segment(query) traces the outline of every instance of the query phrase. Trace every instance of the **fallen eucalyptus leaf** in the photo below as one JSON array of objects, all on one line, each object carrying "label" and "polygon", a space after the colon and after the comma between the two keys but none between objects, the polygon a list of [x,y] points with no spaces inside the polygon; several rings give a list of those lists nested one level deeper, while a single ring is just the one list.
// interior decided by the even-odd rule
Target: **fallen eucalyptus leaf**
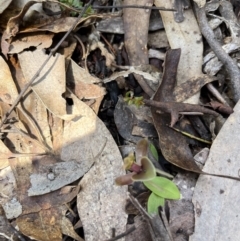
[{"label": "fallen eucalyptus leaf", "polygon": [[[227,236],[229,240],[238,240],[240,233],[240,229],[237,227],[240,220],[239,211],[240,213],[240,193],[239,195],[240,182],[228,179],[218,178],[204,175],[200,175],[194,190],[193,199],[195,214],[195,221],[194,234],[190,237],[190,241],[216,240],[221,241],[225,241]],[[240,135],[239,123],[240,121],[240,101],[234,106],[234,113],[230,115],[215,139],[211,147],[210,152],[203,170],[204,172],[217,173],[224,175],[239,176],[239,171],[240,167],[239,163],[240,155],[239,151]],[[209,229],[209,223],[211,223],[211,227]]]},{"label": "fallen eucalyptus leaf", "polygon": [[[66,84],[64,56],[57,54],[50,59],[41,72],[40,76],[36,79],[32,85],[32,89],[41,100],[47,109],[55,115],[65,120],[69,120],[74,118],[76,116],[68,114],[66,110],[67,106],[66,101],[63,97],[62,94],[66,92]],[[48,56],[41,50],[35,50],[34,52],[26,51],[18,55],[23,74],[27,82],[33,77],[35,73],[41,65],[46,60]]]},{"label": "fallen eucalyptus leaf", "polygon": [[[179,65],[177,72],[177,79],[176,86],[181,84],[190,78],[202,76],[202,59],[203,49],[202,36],[199,27],[192,9],[184,10],[184,21],[179,23],[175,22],[174,17],[174,12],[160,11],[161,15],[164,25],[166,33],[171,49],[181,48],[182,53],[180,58]],[[165,1],[159,0],[155,0],[154,2],[156,6],[160,7],[171,8],[172,6],[172,0],[166,0]],[[198,103],[199,93],[197,93],[187,102],[195,104]]]}]

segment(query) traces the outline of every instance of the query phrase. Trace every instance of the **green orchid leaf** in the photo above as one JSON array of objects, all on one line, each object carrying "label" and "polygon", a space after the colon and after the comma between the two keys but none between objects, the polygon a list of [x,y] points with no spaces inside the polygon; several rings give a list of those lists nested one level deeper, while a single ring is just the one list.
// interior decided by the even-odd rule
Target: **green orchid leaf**
[{"label": "green orchid leaf", "polygon": [[157,149],[155,147],[151,142],[149,145],[149,147],[150,151],[153,156],[155,159],[156,160],[158,161],[159,156],[158,155]]},{"label": "green orchid leaf", "polygon": [[168,199],[173,199],[175,200],[180,199],[180,193],[178,188],[173,182],[166,178],[162,177],[156,177],[152,179],[147,181],[145,181],[143,182],[146,187],[154,193],[159,196]]},{"label": "green orchid leaf", "polygon": [[147,209],[149,214],[154,214],[158,213],[158,207],[160,206],[164,206],[165,200],[164,198],[159,196],[154,193],[151,193],[151,194],[148,199],[147,205]]},{"label": "green orchid leaf", "polygon": [[135,181],[147,181],[152,179],[156,177],[156,170],[152,162],[146,157],[142,157],[141,160],[141,165],[142,171],[139,173],[132,176],[132,180]]}]

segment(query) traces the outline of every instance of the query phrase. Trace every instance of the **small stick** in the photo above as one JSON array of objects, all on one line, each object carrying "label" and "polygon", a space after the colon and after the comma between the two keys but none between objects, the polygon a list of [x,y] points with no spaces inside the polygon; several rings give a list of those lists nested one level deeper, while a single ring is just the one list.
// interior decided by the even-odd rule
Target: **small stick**
[{"label": "small stick", "polygon": [[165,208],[161,208],[161,212],[160,210],[162,220],[163,220],[164,225],[169,237],[171,240],[172,241],[173,241],[173,239],[172,234],[170,229],[168,220],[167,219],[166,213],[164,209]]},{"label": "small stick", "polygon": [[211,142],[198,137],[192,135],[186,132],[180,130],[176,128],[169,126],[167,127],[171,128],[176,131],[183,134],[184,135],[192,139],[194,139],[204,143],[212,145],[211,144],[213,143]]},{"label": "small stick", "polygon": [[156,10],[167,11],[171,11],[176,12],[177,10],[172,8],[168,8],[152,6],[138,5],[117,5],[115,6],[92,6],[92,9],[109,9],[116,8],[120,9],[127,8],[145,9]]},{"label": "small stick", "polygon": [[220,102],[228,106],[229,106],[229,105],[223,97],[219,92],[214,86],[212,83],[209,83],[206,85],[208,89],[215,98]]},{"label": "small stick", "polygon": [[78,23],[81,18],[84,14],[87,9],[91,4],[93,1],[94,0],[90,0],[89,3],[84,6],[82,11],[72,26],[65,34],[59,42],[55,47],[56,48],[52,49],[48,57],[44,62],[39,69],[31,79],[23,88],[7,113],[3,116],[2,121],[0,124],[0,129],[6,122],[8,117],[12,112],[16,106],[17,106],[20,101],[22,97],[26,92],[30,86],[31,86],[34,81],[40,74],[43,69],[50,59],[56,52],[62,43],[67,37],[75,27]]},{"label": "small stick", "polygon": [[133,226],[127,230],[123,233],[107,240],[104,241],[114,241],[124,237],[131,233],[135,230],[136,230],[135,224],[134,226]]}]

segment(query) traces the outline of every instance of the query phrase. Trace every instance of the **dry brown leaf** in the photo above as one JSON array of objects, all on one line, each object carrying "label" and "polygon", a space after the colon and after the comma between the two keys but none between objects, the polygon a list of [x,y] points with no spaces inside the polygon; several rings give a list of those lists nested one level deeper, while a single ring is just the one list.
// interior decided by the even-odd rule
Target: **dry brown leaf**
[{"label": "dry brown leaf", "polygon": [[[34,14],[27,14],[30,7],[36,4],[45,2],[47,2],[43,0],[35,1],[30,1],[26,2],[24,1],[20,1],[21,4],[15,4],[17,6],[12,8],[14,9],[10,11],[10,17],[8,12],[5,17],[5,21],[0,24],[4,27],[6,19],[7,23],[6,29],[3,34],[1,41],[2,52],[6,57],[9,50],[9,47],[12,37],[16,36],[16,34],[20,32],[23,33],[30,32],[49,31],[54,33],[63,32],[67,32],[71,26],[76,22],[76,18],[72,17],[64,17],[59,19],[58,16],[54,17],[50,17],[45,14],[43,14],[41,10],[38,12],[34,12]],[[91,20],[97,18],[101,18],[101,16],[94,15],[96,16],[91,15],[87,17],[80,20],[78,24],[82,23],[86,25],[91,24]],[[24,27],[20,29],[21,22]],[[24,2],[26,4],[23,6]],[[20,7],[20,12],[18,11]]]},{"label": "dry brown leaf", "polygon": [[22,207],[18,200],[16,198],[16,180],[14,176],[10,166],[0,170],[0,176],[1,180],[0,184],[1,196],[0,203],[3,207],[6,213],[6,217],[9,219],[15,218],[19,216],[22,212]]},{"label": "dry brown leaf", "polygon": [[94,99],[94,103],[93,104],[91,103],[90,107],[95,111],[93,112],[98,113],[99,109],[100,106],[103,98],[106,93],[105,88],[93,83],[97,83],[101,82],[101,80],[89,74],[86,70],[82,68],[78,65],[72,60],[71,60],[68,66],[67,73],[66,72],[67,85],[69,88],[79,99],[90,100]]},{"label": "dry brown leaf", "polygon": [[[114,179],[125,172],[122,168],[122,158],[118,149],[111,135],[105,126],[89,107],[72,95],[72,98],[75,106],[82,115],[82,118],[75,122],[71,122],[65,127],[63,136],[64,144],[62,151],[62,158],[66,160],[70,159],[69,155],[76,149],[79,149],[79,154],[84,153],[83,159],[89,162],[94,157],[94,164],[87,174],[85,174],[80,184],[82,189],[78,196],[77,206],[83,224],[86,241],[91,240],[99,240],[99,236],[103,240],[111,237],[111,228],[115,227],[118,234],[122,233],[125,229],[126,215],[124,212],[124,205],[126,198],[126,187],[119,187],[114,184]],[[75,140],[74,145],[68,145]]]},{"label": "dry brown leaf", "polygon": [[[32,168],[38,170],[40,165],[47,165],[55,161],[52,157],[47,157],[39,159],[35,158],[33,165],[25,159],[19,158],[16,160],[11,160],[11,166],[17,181],[17,185],[18,189],[16,189],[16,185],[14,177],[10,168],[5,168],[0,172],[2,181],[1,184],[4,187],[2,193],[8,200],[1,199],[1,204],[3,205],[6,215],[10,219],[17,218],[17,223],[21,232],[42,241],[55,240],[56,236],[58,237],[56,240],[62,240],[62,222],[60,221],[64,216],[66,211],[66,207],[60,205],[69,202],[78,194],[80,187],[79,185],[75,187],[65,187],[64,191],[60,190],[42,196],[34,197],[28,197],[27,188],[29,185],[29,177]],[[28,221],[34,219],[34,222]],[[24,142],[20,143],[24,145]],[[8,169],[8,172],[4,171]],[[46,226],[50,226],[47,229]]]},{"label": "dry brown leaf", "polygon": [[[63,55],[64,55],[66,60],[70,60],[75,49],[77,45],[77,41],[74,37],[70,36],[67,39],[68,45],[66,47],[62,48],[59,49],[58,52]],[[66,69],[68,69],[69,61],[66,61],[66,65],[65,63]]]},{"label": "dry brown leaf", "polygon": [[[18,115],[20,119],[24,124],[28,131],[31,137],[36,137],[42,144],[46,146],[46,150],[50,148],[48,147],[52,147],[52,143],[48,124],[47,117],[47,111],[41,100],[36,96],[32,90],[28,90],[30,91],[22,98],[22,102],[20,104],[17,108],[18,111]],[[27,82],[24,77],[18,60],[11,56],[9,60],[11,72],[13,73],[14,82],[18,83],[18,86],[22,89]]]},{"label": "dry brown leaf", "polygon": [[10,165],[9,164],[8,158],[10,158],[12,153],[10,151],[0,139],[0,154],[1,152],[0,157],[0,170]]},{"label": "dry brown leaf", "polygon": [[[175,22],[174,17],[174,13],[167,11],[160,11],[169,43],[172,49],[181,48],[181,56],[178,68],[177,77],[177,85],[179,85],[187,80],[191,78],[197,78],[202,75],[202,59],[203,49],[202,36],[197,22],[192,9],[184,10],[184,21],[180,23]],[[171,8],[172,6],[172,1],[170,0],[163,1],[159,0],[155,0],[154,2],[156,6],[160,7]],[[196,93],[188,102],[193,104],[197,104],[199,97],[199,93]]]},{"label": "dry brown leaf", "polygon": [[78,82],[82,82],[88,84],[92,84],[101,82],[102,81],[98,78],[93,76],[87,71],[83,68],[78,65],[72,60],[71,60],[68,67],[66,75],[66,79],[69,80],[67,79],[73,80],[78,83]]},{"label": "dry brown leaf", "polygon": [[[72,115],[68,115],[66,109],[66,100],[62,97],[65,92],[66,85],[65,76],[65,66],[64,57],[58,54],[54,57],[52,57],[41,72],[40,76],[33,82],[32,88],[35,93],[41,100],[47,109],[55,115],[62,119],[69,120],[75,117]],[[28,81],[33,77],[36,72],[46,59],[48,56],[41,50],[37,50],[33,52],[24,52],[18,55],[19,61],[26,81]]]},{"label": "dry brown leaf", "polygon": [[101,80],[97,78],[90,75],[86,70],[77,65],[72,59],[68,67],[67,74],[67,85],[70,89],[80,100],[85,99],[95,99],[105,95],[106,93],[105,88],[104,88],[100,86],[92,84],[94,83],[99,83]]},{"label": "dry brown leaf", "polygon": [[[126,188],[114,186],[114,180],[119,174],[124,173],[122,166],[122,159],[118,149],[110,134],[103,123],[98,118],[90,108],[82,102],[75,96],[72,94],[67,97],[72,99],[74,104],[72,112],[81,114],[81,118],[75,121],[68,122],[64,127],[64,131],[62,139],[61,158],[67,166],[76,159],[75,163],[80,163],[77,165],[87,165],[90,167],[94,163],[87,176],[85,175],[80,184],[82,188],[83,192],[78,195],[78,207],[83,224],[86,240],[93,235],[97,241],[99,237],[110,237],[111,230],[110,227],[114,226],[120,233],[124,231],[126,216],[124,213],[123,208],[126,197]],[[95,220],[94,225],[98,231],[94,230],[94,234],[90,229],[89,223],[93,224],[94,217],[96,217],[95,209],[98,213],[102,210],[101,220]],[[32,182],[31,190],[37,190],[37,186]],[[95,199],[98,192],[102,200]],[[114,217],[117,209],[118,211],[119,218]],[[103,207],[108,210],[108,214],[106,216]],[[51,167],[51,165],[45,165],[45,169]],[[42,172],[42,177],[46,177],[46,173]],[[102,222],[106,222],[106,226],[102,227]],[[89,195],[93,197],[89,203]],[[63,186],[65,185],[64,180],[61,180]],[[40,171],[40,165],[36,170]],[[81,172],[77,168],[75,172]],[[32,181],[35,179],[32,173]],[[67,172],[68,168],[62,172]],[[98,173],[98,175],[91,174],[93,173]],[[92,181],[86,181],[90,179]]]},{"label": "dry brown leaf", "polygon": [[1,56],[0,57],[0,63],[1,67],[0,76],[0,97],[2,101],[8,104],[12,104],[17,97],[18,96],[18,92],[14,82],[12,78],[10,70],[7,64]]},{"label": "dry brown leaf", "polygon": [[49,126],[51,131],[52,139],[52,143],[54,154],[56,154],[58,157],[60,154],[62,143],[62,139],[60,137],[62,136],[63,130],[63,125],[64,121],[61,119],[55,116],[50,113],[49,114]]},{"label": "dry brown leaf", "polygon": [[62,233],[69,236],[78,241],[84,241],[83,239],[79,237],[77,233],[75,231],[72,225],[72,224],[69,219],[64,216],[62,218],[61,227]]},{"label": "dry brown leaf", "polygon": [[9,54],[19,53],[23,51],[23,50],[31,47],[35,47],[38,49],[42,49],[50,47],[52,43],[53,34],[40,33],[36,33],[32,34],[33,33],[29,33],[27,34],[21,34],[15,38],[17,39],[12,41],[9,47]]},{"label": "dry brown leaf", "polygon": [[98,48],[101,50],[101,55],[105,56],[106,60],[106,65],[107,67],[111,67],[111,64],[115,62],[115,56],[113,54],[109,53],[107,49],[105,47],[103,43],[99,41],[93,41],[90,46],[89,49],[91,51],[92,51]]},{"label": "dry brown leaf", "polygon": [[42,210],[36,213],[31,213],[17,218],[16,222],[21,232],[25,235],[39,241],[62,241],[61,221],[62,211],[63,207],[54,207],[45,210]]}]

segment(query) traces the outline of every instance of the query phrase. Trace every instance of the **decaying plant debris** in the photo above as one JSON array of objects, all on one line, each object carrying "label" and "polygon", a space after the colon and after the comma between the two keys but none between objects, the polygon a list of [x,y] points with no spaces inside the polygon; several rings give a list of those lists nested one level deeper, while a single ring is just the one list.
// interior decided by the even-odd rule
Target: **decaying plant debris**
[{"label": "decaying plant debris", "polygon": [[[79,1],[61,0],[20,0],[0,1],[1,50],[0,63],[0,108],[1,112],[0,169],[0,240],[37,240],[41,241],[80,240],[92,241],[115,240],[172,240],[176,241],[235,240],[240,236],[239,228],[235,224],[239,223],[238,206],[239,171],[238,152],[239,141],[240,53],[239,1],[215,0],[210,1],[202,0],[112,0]],[[181,199],[160,204],[158,211],[152,216],[147,213],[146,204],[151,192],[134,175],[144,176],[146,162],[151,167],[152,175],[156,177],[155,169],[172,177],[182,194]],[[123,168],[127,164],[123,160],[134,158],[143,160],[138,170]],[[120,176],[130,180],[128,187],[115,185]],[[138,156],[141,139],[150,144],[144,149],[144,157]],[[158,150],[151,151],[150,145],[155,146]],[[211,228],[207,224],[211,216]]]}]

